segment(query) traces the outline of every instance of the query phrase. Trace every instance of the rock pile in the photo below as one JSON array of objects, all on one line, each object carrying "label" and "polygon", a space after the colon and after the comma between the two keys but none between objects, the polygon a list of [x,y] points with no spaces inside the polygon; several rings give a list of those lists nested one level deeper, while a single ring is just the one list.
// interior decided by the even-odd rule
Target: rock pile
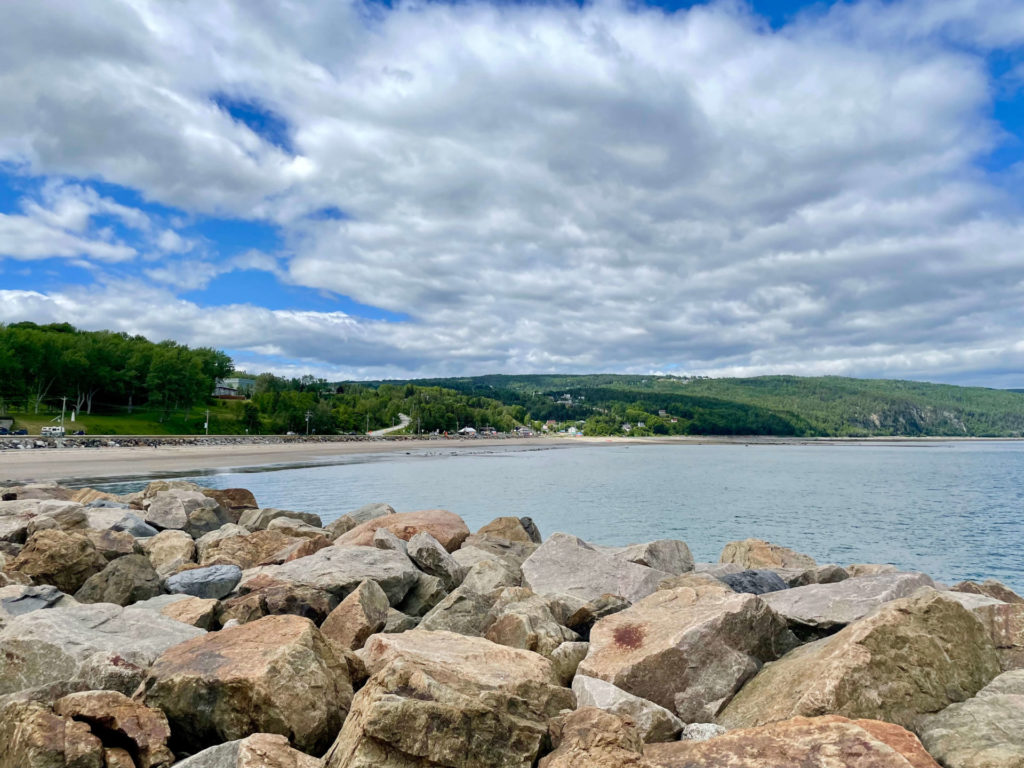
[{"label": "rock pile", "polygon": [[557,532],[545,540],[530,518],[501,517],[472,533],[461,518],[441,509],[400,513],[385,504],[366,505],[328,521],[300,511],[262,508],[245,489],[213,490],[180,481],[157,481],[139,493],[121,496],[48,484],[5,488],[0,508],[0,768],[465,768],[486,767],[781,768],[1021,768],[1024,764],[1024,600],[999,582],[964,582],[948,590],[926,576],[883,565],[820,565],[807,555],[757,539],[727,543],[718,564],[696,563],[684,541],[661,540],[612,549]]}]

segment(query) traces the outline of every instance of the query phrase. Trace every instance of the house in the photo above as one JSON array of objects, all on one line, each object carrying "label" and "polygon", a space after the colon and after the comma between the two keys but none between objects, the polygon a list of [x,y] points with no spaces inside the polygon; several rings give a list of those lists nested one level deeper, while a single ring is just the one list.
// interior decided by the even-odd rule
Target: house
[{"label": "house", "polygon": [[463,435],[470,436],[474,436],[477,434],[477,430],[469,425],[458,430],[458,433]]},{"label": "house", "polygon": [[525,426],[520,426],[515,428],[515,432],[520,436],[532,436],[536,433],[530,428]]},{"label": "house", "polygon": [[240,394],[238,389],[231,387],[225,386],[218,382],[217,386],[215,386],[212,396],[215,398],[230,399],[244,399],[244,397]]},{"label": "house", "polygon": [[632,429],[632,425],[629,423],[623,423],[621,426],[621,431],[629,433]]},{"label": "house", "polygon": [[661,417],[666,417],[668,412],[664,409],[659,409],[658,414]]},{"label": "house", "polygon": [[230,377],[217,380],[217,386],[238,390],[238,394],[252,394],[256,381],[254,378],[240,377]]}]

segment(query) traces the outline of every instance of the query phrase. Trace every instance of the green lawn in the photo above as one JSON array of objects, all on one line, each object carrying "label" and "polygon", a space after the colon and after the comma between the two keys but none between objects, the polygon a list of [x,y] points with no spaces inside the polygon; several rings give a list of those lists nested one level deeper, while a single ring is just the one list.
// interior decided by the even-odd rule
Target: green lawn
[{"label": "green lawn", "polygon": [[[174,413],[161,421],[161,412],[147,408],[135,408],[130,415],[125,408],[116,413],[78,414],[74,423],[70,421],[70,410],[65,413],[65,428],[69,434],[82,428],[89,434],[116,435],[150,435],[203,434],[206,406],[191,408],[187,413],[181,412]],[[60,410],[43,409],[37,414],[30,412],[7,412],[7,416],[15,419],[14,429],[26,428],[31,435],[39,435],[42,427],[60,424]],[[235,434],[244,432],[228,403],[218,402],[210,405],[210,434]]]}]

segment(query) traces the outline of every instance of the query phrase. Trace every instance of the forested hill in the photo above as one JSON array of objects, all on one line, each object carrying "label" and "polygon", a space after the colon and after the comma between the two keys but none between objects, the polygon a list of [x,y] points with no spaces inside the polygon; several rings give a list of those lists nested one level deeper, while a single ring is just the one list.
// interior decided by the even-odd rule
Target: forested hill
[{"label": "forested hill", "polygon": [[595,375],[500,375],[410,381],[416,385],[438,386],[523,407],[533,420],[564,423],[584,421],[587,434],[618,434],[627,423],[631,434],[756,434],[810,436],[1024,436],[1024,392],[906,381],[819,377],[770,376],[739,379],[688,378],[603,374]]}]

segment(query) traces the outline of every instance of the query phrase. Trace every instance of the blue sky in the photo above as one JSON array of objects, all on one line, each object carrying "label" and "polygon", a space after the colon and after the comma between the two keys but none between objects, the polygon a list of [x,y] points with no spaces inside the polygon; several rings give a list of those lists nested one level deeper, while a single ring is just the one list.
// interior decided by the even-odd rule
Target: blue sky
[{"label": "blue sky", "polygon": [[781,373],[901,377],[998,386],[1024,386],[1023,317],[1024,5],[1008,0],[652,3],[308,3],[303,14],[238,2],[184,2],[178,11],[130,0],[43,4],[14,0],[0,35],[0,321],[63,321],[224,348],[246,369],[347,378],[550,371],[672,372],[730,376]]}]

